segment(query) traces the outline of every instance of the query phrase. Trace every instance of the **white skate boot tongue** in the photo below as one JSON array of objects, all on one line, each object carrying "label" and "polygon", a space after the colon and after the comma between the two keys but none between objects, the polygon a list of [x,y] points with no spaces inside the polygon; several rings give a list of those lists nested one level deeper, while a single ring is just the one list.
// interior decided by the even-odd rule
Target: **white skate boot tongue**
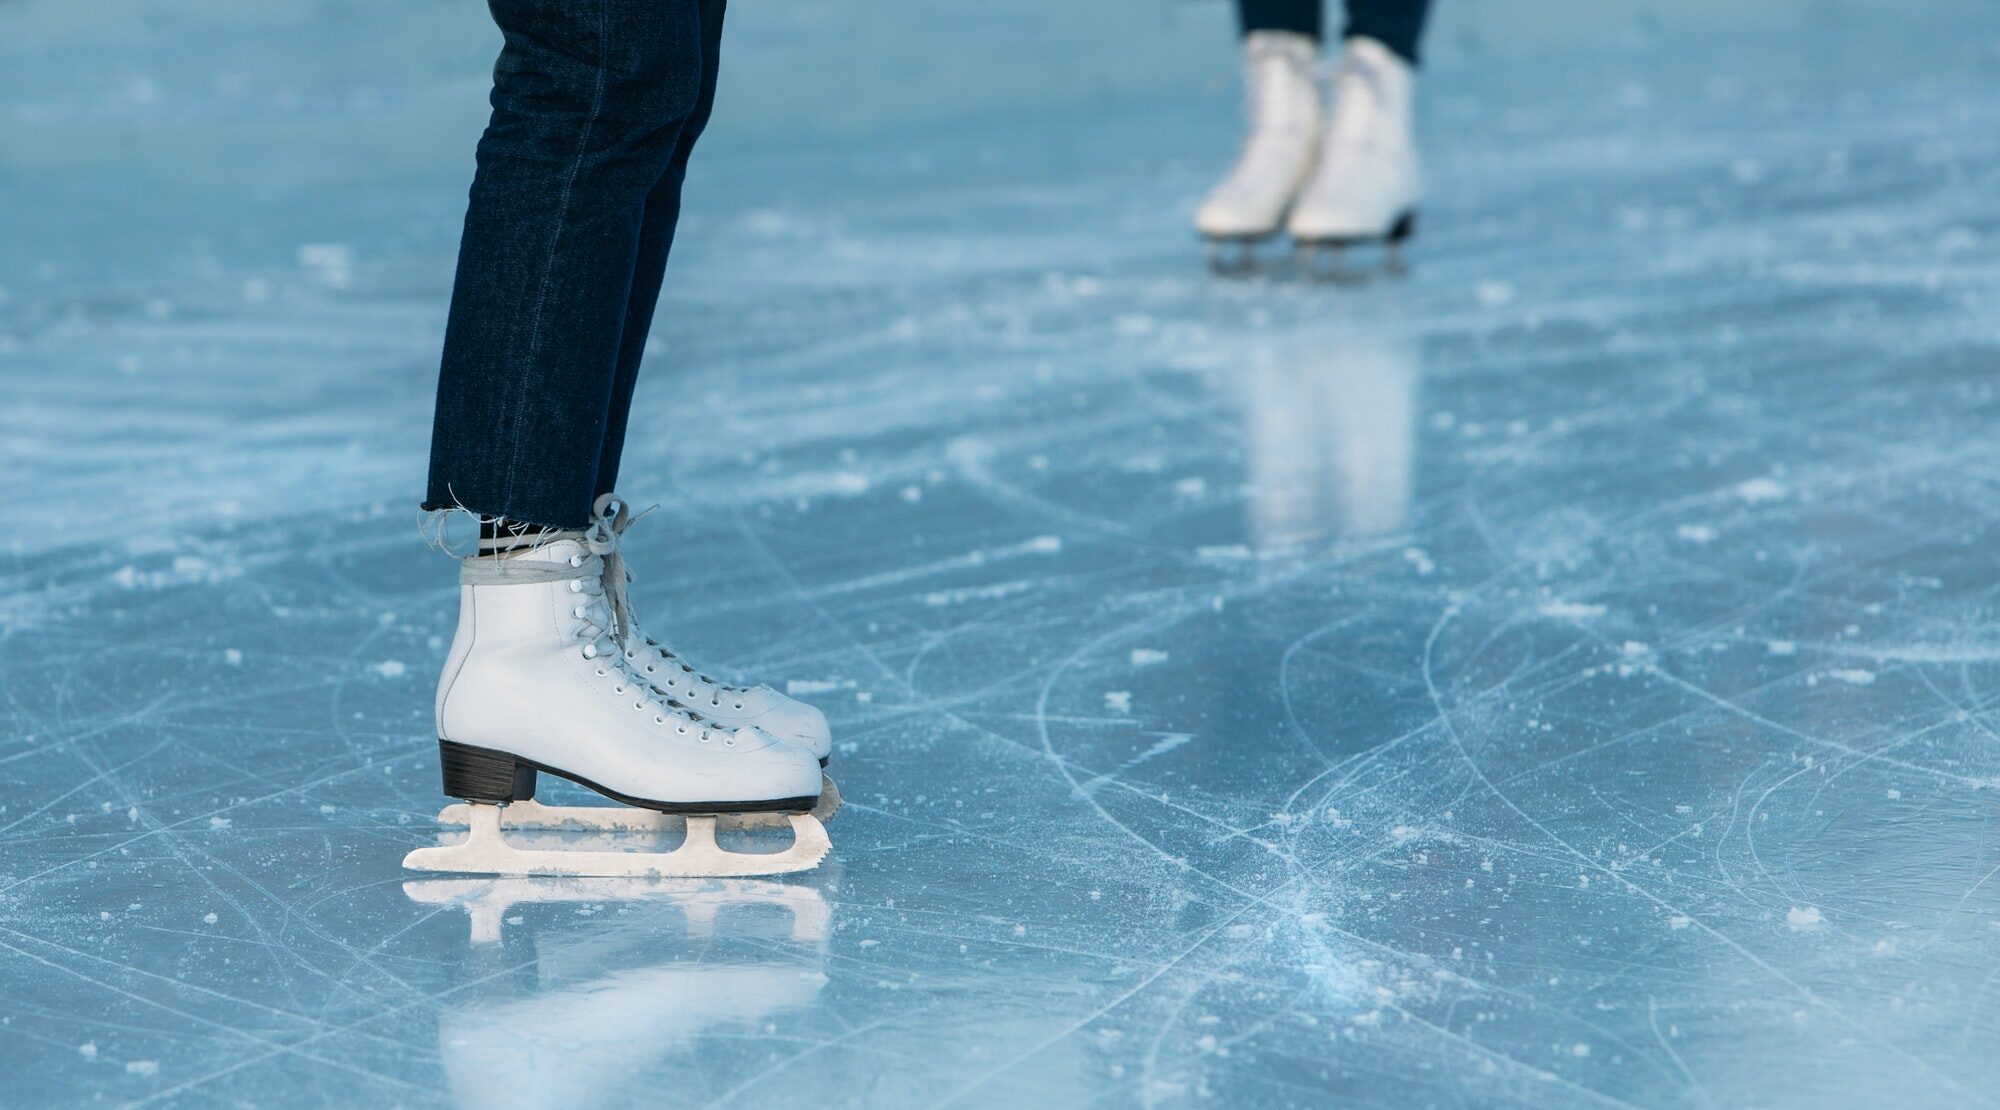
[{"label": "white skate boot tongue", "polygon": [[629,504],[614,492],[600,495],[593,508],[593,523],[584,535],[584,543],[604,558],[604,586],[618,624],[618,637],[633,651],[651,650],[661,656],[667,665],[678,669],[703,688],[701,692],[715,698],[717,691],[739,693],[746,689],[724,683],[692,667],[667,646],[641,632],[632,616],[629,595],[631,576],[622,555],[622,538],[627,529],[651,512],[651,508],[635,515],[630,512]]}]

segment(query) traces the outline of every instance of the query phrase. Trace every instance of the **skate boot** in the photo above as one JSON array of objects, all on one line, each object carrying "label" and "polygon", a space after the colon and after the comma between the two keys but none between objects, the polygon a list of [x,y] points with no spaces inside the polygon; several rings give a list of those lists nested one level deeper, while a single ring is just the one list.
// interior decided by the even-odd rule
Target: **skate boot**
[{"label": "skate boot", "polygon": [[830,730],[823,712],[765,685],[749,686],[730,685],[706,674],[640,628],[629,606],[629,573],[618,547],[624,533],[637,518],[630,513],[628,505],[613,492],[599,497],[594,508],[595,520],[589,533],[591,542],[606,549],[606,590],[620,625],[619,636],[627,662],[652,685],[703,716],[729,727],[754,726],[778,739],[810,751],[825,767],[831,754]]},{"label": "skate boot", "polygon": [[1400,266],[1395,249],[1413,233],[1420,186],[1418,160],[1412,134],[1413,71],[1410,65],[1374,39],[1350,38],[1333,71],[1330,116],[1316,169],[1290,212],[1289,230],[1299,245],[1301,259],[1311,276],[1330,276],[1323,256],[1331,255],[1332,273],[1337,276],[1344,247],[1359,243],[1380,242],[1387,246],[1389,269]]},{"label": "skate boot", "polygon": [[[471,804],[447,809],[440,819],[471,826],[465,843],[415,850],[404,861],[412,869],[507,874],[635,876],[772,874],[814,867],[830,847],[821,824],[807,813],[819,800],[821,773],[814,755],[751,727],[727,727],[667,698],[634,669],[617,638],[614,599],[606,596],[605,552],[582,539],[564,537],[500,557],[474,557],[461,562],[461,619],[437,694],[436,714],[445,792]],[[514,848],[501,837],[501,827],[686,830],[682,845],[668,853],[535,851]],[[539,772],[564,777],[629,807],[548,808],[532,804]],[[724,851],[714,840],[718,821],[724,828],[790,825],[794,844],[776,854]]]},{"label": "skate boot", "polygon": [[1321,130],[1320,95],[1314,78],[1319,45],[1309,36],[1283,31],[1253,31],[1244,40],[1248,132],[1236,165],[1200,206],[1195,217],[1196,228],[1208,241],[1211,267],[1220,272],[1245,270],[1254,264],[1254,244],[1275,233],[1315,165]]}]

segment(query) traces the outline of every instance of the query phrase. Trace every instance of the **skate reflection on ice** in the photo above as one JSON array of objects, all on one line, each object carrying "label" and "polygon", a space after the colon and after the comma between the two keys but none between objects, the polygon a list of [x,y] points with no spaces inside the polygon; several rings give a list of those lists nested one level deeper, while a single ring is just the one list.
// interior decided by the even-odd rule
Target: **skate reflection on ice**
[{"label": "skate reflection on ice", "polygon": [[[816,886],[762,879],[501,878],[408,880],[403,891],[418,904],[463,907],[470,917],[473,953],[488,969],[471,977],[467,992],[450,994],[439,1018],[438,1052],[455,1100],[461,1106],[565,1106],[635,1101],[642,1091],[657,1097],[678,1066],[696,1066],[694,1042],[706,1034],[758,1028],[779,1014],[812,1006],[824,987],[831,906]],[[573,906],[572,914],[557,916],[535,907]],[[624,914],[606,914],[614,903]]]},{"label": "skate reflection on ice", "polygon": [[404,892],[415,902],[436,905],[458,905],[469,913],[473,945],[500,943],[504,924],[515,907],[528,904],[632,902],[652,899],[680,906],[686,921],[686,936],[697,938],[712,935],[719,910],[727,906],[761,904],[788,908],[792,922],[789,939],[799,943],[824,941],[830,920],[830,908],[816,888],[768,880],[746,879],[548,878],[538,876],[405,881]]},{"label": "skate reflection on ice", "polygon": [[1405,529],[1412,492],[1417,398],[1421,370],[1415,340],[1356,317],[1336,327],[1252,338],[1234,377],[1242,390],[1248,476],[1247,524],[1253,545],[1263,551],[1318,539],[1391,535]]}]

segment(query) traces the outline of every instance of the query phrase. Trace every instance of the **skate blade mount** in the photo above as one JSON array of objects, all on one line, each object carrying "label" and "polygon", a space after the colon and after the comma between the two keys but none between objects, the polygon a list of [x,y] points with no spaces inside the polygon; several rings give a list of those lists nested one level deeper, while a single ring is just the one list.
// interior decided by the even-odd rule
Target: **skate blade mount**
[{"label": "skate blade mount", "polygon": [[[843,803],[831,779],[823,776],[819,803],[810,814],[754,813],[689,817],[624,806],[547,806],[530,799],[504,805],[453,803],[440,810],[439,824],[470,828],[464,843],[416,849],[403,860],[407,870],[506,875],[621,877],[732,877],[779,874],[815,868],[831,847],[822,822],[832,819]],[[684,833],[683,844],[668,853],[520,848],[508,843],[502,834],[506,829],[544,831]],[[793,845],[777,853],[749,853],[725,850],[715,841],[716,830],[785,829],[792,830]]]},{"label": "skate blade mount", "polygon": [[[606,831],[685,831],[681,845],[667,852],[522,849],[509,843],[502,833],[503,807],[491,804],[453,804],[440,811],[439,823],[466,825],[470,832],[463,843],[415,849],[404,858],[404,868],[416,871],[499,875],[660,878],[741,877],[790,873],[815,868],[832,848],[823,825],[810,814],[767,814],[683,816],[617,807],[546,807],[528,800],[506,806],[533,807],[519,828],[592,829]],[[772,853],[737,852],[722,848],[716,841],[717,826],[728,828],[771,828],[789,825],[794,842],[786,849]]]},{"label": "skate blade mount", "polygon": [[[1360,284],[1378,276],[1400,277],[1407,273],[1408,268],[1401,252],[1402,245],[1413,236],[1415,229],[1415,213],[1405,213],[1397,219],[1386,233],[1380,235],[1297,240],[1298,271],[1305,280],[1332,283]],[[1382,265],[1373,269],[1351,268],[1346,265],[1350,248],[1378,245],[1382,248]]]},{"label": "skate blade mount", "polygon": [[1259,270],[1257,250],[1260,244],[1271,238],[1271,234],[1237,236],[1205,236],[1208,266],[1212,274],[1220,276],[1243,276],[1255,274]]}]

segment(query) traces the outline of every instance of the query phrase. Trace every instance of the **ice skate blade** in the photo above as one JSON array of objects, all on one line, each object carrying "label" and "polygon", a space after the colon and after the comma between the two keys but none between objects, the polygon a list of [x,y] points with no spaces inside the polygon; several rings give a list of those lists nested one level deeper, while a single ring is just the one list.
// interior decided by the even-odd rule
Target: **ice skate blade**
[{"label": "ice skate blade", "polygon": [[1257,250],[1259,245],[1273,236],[1274,232],[1250,235],[1229,235],[1225,236],[1205,235],[1207,264],[1211,273],[1216,276],[1237,277],[1255,275],[1259,270]]},{"label": "ice skate blade", "polygon": [[[501,807],[481,804],[446,807],[441,820],[461,809],[470,833],[464,843],[415,849],[402,862],[409,870],[466,874],[609,877],[743,877],[789,873],[815,868],[832,848],[823,826],[810,814],[759,814],[682,817],[646,811],[645,816],[685,825],[684,843],[669,852],[571,851],[516,848],[502,834]],[[789,824],[793,835],[793,844],[779,853],[734,852],[721,848],[714,837],[719,820],[739,821],[728,828],[761,828]],[[625,825],[619,811],[610,807],[537,807],[547,812],[538,819],[553,820],[552,814],[562,814],[561,823],[542,827],[612,830],[674,828],[669,824]],[[743,818],[776,818],[747,825]]]},{"label": "ice skate blade", "polygon": [[[685,817],[632,807],[608,806],[565,807],[544,805],[532,799],[509,803],[499,811],[501,829],[538,830],[679,832]],[[716,827],[721,830],[782,828],[789,826],[789,814],[768,812],[715,815]],[[823,824],[832,820],[843,804],[840,792],[829,776],[823,774],[819,801],[809,815]],[[438,814],[439,823],[448,826],[464,826],[470,823],[471,804],[456,803],[445,806]]]},{"label": "ice skate blade", "polygon": [[[1296,238],[1297,269],[1304,280],[1335,284],[1362,284],[1379,277],[1403,277],[1409,269],[1402,255],[1402,245],[1413,237],[1415,229],[1415,213],[1409,211],[1398,217],[1387,231],[1380,234]],[[1380,264],[1373,267],[1348,267],[1347,262],[1350,249],[1381,246]]]}]

